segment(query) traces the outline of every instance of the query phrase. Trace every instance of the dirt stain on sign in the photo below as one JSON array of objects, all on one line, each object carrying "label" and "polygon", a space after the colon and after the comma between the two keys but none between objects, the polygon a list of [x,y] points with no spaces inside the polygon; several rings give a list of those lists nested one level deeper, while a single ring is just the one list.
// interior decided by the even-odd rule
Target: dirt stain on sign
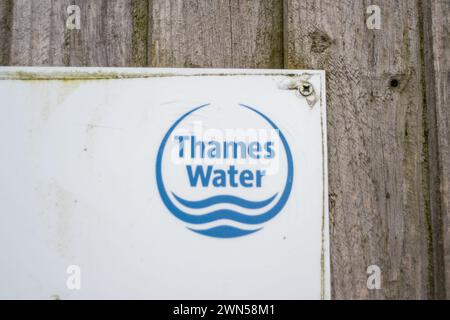
[{"label": "dirt stain on sign", "polygon": [[39,186],[38,189],[41,195],[44,206],[42,208],[42,214],[46,216],[44,220],[48,221],[49,239],[51,246],[54,247],[59,254],[64,257],[69,257],[71,253],[71,249],[73,237],[73,220],[78,202],[74,195],[63,187],[55,180],[51,180],[49,183]]}]

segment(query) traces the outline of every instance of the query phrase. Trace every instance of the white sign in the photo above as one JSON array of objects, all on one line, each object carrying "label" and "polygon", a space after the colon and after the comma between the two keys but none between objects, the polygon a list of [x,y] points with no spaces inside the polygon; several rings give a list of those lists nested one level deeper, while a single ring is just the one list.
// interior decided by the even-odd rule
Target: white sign
[{"label": "white sign", "polygon": [[0,71],[0,143],[1,151],[0,182],[0,298],[79,299],[107,299],[126,298],[149,299],[311,299],[330,298],[326,136],[325,76],[323,71],[276,70],[39,68],[2,67]]}]

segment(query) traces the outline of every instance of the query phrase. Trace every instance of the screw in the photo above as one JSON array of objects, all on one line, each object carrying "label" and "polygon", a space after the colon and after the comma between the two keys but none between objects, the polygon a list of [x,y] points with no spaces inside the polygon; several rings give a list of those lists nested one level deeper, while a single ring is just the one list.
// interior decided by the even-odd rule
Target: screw
[{"label": "screw", "polygon": [[300,85],[298,91],[299,89],[300,94],[301,94],[306,97],[312,94],[313,92],[313,86],[308,82],[302,82]]}]

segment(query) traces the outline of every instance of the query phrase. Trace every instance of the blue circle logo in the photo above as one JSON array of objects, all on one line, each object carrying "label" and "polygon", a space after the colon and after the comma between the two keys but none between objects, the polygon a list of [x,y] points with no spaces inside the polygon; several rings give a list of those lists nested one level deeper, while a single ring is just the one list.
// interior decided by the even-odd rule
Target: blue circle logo
[{"label": "blue circle logo", "polygon": [[[262,138],[240,139],[233,138],[228,140],[222,136],[219,140],[217,135],[202,139],[190,129],[180,129],[180,125],[192,126],[195,114],[201,121],[209,118],[202,113],[212,104],[205,104],[194,108],[184,114],[175,121],[164,136],[159,147],[156,162],[156,182],[161,199],[171,214],[186,224],[189,230],[205,236],[220,238],[231,238],[245,236],[261,230],[264,224],[276,216],[284,207],[291,193],[294,170],[292,155],[287,140],[276,124],[264,114],[253,107],[239,103],[230,123],[235,123],[254,126],[256,122],[277,134]],[[258,161],[265,161],[271,165],[277,160],[277,170],[262,170]],[[238,164],[244,160],[253,161],[253,166]],[[246,113],[240,118],[253,117],[253,120],[239,120],[239,112]],[[220,160],[220,168],[214,166],[212,161]],[[188,162],[180,161],[187,158]],[[223,123],[222,119],[216,123]],[[181,130],[179,135],[177,129]],[[176,168],[180,168],[178,173]]]}]

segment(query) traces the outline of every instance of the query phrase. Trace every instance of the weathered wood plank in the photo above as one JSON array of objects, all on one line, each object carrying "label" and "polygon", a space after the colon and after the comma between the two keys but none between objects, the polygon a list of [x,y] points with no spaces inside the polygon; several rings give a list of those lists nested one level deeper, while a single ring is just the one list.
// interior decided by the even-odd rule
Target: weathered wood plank
[{"label": "weathered wood plank", "polygon": [[[432,249],[429,230],[430,218],[426,205],[429,197],[424,143],[422,70],[421,66],[419,8],[416,1],[378,1],[382,14],[382,30],[369,30],[366,26],[366,8],[370,3],[365,1],[287,0],[285,4],[286,60],[287,68],[314,68],[325,69],[327,73],[327,90],[331,232],[332,294],[333,298],[430,298],[434,294],[432,264],[429,263]],[[378,290],[368,290],[366,268],[373,264],[378,265],[382,272],[382,288]]]},{"label": "weathered wood plank", "polygon": [[12,12],[12,0],[5,0],[0,2],[0,65],[9,65],[9,52],[11,36],[10,37],[11,32],[11,28],[12,18],[11,14]]},{"label": "weathered wood plank", "polygon": [[445,0],[423,1],[424,27],[424,40],[425,58],[428,119],[428,135],[430,148],[431,198],[431,211],[433,219],[433,229],[435,253],[434,262],[437,276],[435,280],[436,295],[440,298],[450,297],[450,29],[450,0]]},{"label": "weathered wood plank", "polygon": [[73,30],[67,31],[68,41],[68,45],[65,49],[66,57],[70,65],[89,66],[128,66],[132,60],[131,56],[132,50],[132,21],[130,1],[110,1],[103,0],[99,1],[76,1],[75,3],[81,7],[82,25],[81,30],[77,31]]},{"label": "weathered wood plank", "polygon": [[132,24],[132,61],[131,66],[136,67],[143,66],[147,66],[149,58],[148,57],[149,31],[149,2],[152,0],[132,0],[131,5],[133,26]]},{"label": "weathered wood plank", "polygon": [[9,62],[10,65],[48,65],[52,63],[49,53],[53,34],[52,25],[52,8],[50,0],[46,0],[41,2],[21,0],[12,0],[12,28],[10,37]]},{"label": "weathered wood plank", "polygon": [[[2,48],[2,57],[9,57],[8,65],[15,65],[82,66],[137,66],[146,65],[147,31],[148,27],[146,23],[148,0],[99,0],[95,1],[79,0],[45,0],[39,1],[17,0],[10,0],[11,4],[12,27],[11,33],[1,36],[8,38]],[[66,8],[70,5],[79,5],[81,14],[81,29],[69,30],[66,26],[66,21],[69,16]],[[10,22],[2,18],[8,6],[3,4],[1,8],[0,23],[8,25]]]},{"label": "weathered wood plank", "polygon": [[151,41],[149,55],[150,65],[163,67],[236,67],[259,68],[283,68],[283,46],[282,7],[281,1],[245,1],[229,0],[211,1],[199,1],[153,0],[151,5],[150,34]]}]

